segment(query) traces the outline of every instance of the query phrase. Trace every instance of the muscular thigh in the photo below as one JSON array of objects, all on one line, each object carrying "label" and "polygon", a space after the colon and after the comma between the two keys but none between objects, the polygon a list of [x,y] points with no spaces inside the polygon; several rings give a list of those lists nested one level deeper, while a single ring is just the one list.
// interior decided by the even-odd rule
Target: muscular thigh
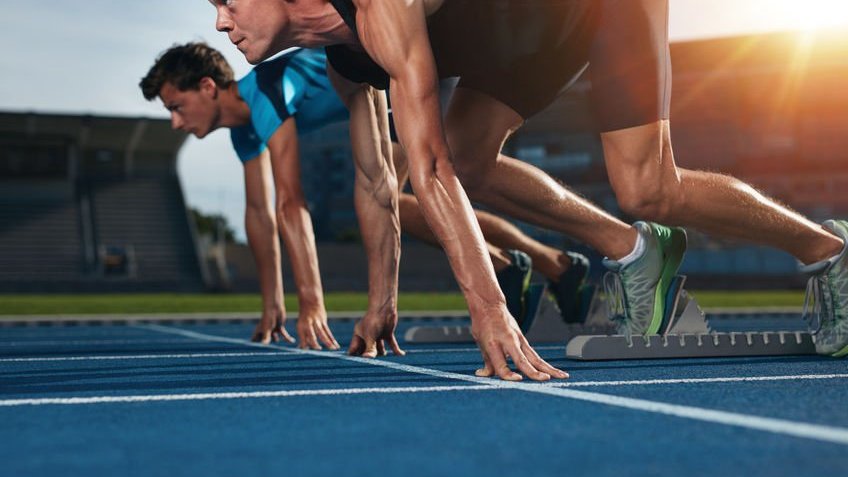
[{"label": "muscular thigh", "polygon": [[596,0],[600,8],[597,31],[590,52],[591,95],[599,128],[602,132],[620,130],[653,123],[669,118],[669,110],[671,90],[671,67],[668,44],[668,0]]}]

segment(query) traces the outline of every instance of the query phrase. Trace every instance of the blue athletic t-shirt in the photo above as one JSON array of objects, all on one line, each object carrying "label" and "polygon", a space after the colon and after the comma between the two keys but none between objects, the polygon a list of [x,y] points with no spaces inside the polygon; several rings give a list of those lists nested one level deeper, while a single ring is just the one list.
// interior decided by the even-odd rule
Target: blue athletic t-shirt
[{"label": "blue athletic t-shirt", "polygon": [[326,57],[323,49],[297,49],[274,59],[260,64],[238,82],[239,94],[249,106],[251,114],[251,123],[231,129],[231,140],[239,159],[244,162],[256,157],[265,150],[272,135],[289,117],[295,117],[299,133],[308,132],[333,122],[347,120],[348,112],[331,85],[326,72]]}]

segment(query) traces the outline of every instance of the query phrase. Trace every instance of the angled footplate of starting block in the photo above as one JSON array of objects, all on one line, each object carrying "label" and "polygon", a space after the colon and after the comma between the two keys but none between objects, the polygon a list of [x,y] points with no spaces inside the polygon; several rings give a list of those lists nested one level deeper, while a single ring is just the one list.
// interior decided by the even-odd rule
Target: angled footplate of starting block
[{"label": "angled footplate of starting block", "polygon": [[[584,306],[588,307],[586,321],[580,324],[564,322],[555,302],[548,295],[545,285],[535,284],[530,287],[527,297],[528,315],[522,323],[522,331],[531,343],[565,343],[571,337],[588,334],[601,334],[613,332],[612,324],[607,318],[606,303],[596,296],[594,287],[585,287],[582,298]],[[474,343],[469,325],[423,325],[409,328],[403,337],[407,343],[426,343],[435,344],[458,343]]]},{"label": "angled footplate of starting block", "polygon": [[660,334],[655,335],[627,337],[623,335],[584,335],[573,337],[567,344],[566,357],[577,360],[608,360],[719,357],[768,356],[815,354],[814,340],[809,333],[793,331],[748,332],[732,332],[724,333],[711,331],[704,314],[696,302],[683,288],[685,276],[678,276],[666,301],[671,313],[661,327]]}]

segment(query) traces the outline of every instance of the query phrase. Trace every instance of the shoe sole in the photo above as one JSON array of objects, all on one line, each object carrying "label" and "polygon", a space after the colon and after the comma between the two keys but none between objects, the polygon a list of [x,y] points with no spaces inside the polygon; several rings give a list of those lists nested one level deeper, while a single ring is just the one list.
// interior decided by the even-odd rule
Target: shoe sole
[{"label": "shoe sole", "polygon": [[[570,288],[573,299],[572,306],[567,309],[559,307],[562,320],[566,323],[583,323],[586,317],[591,299],[594,294],[594,287],[587,283],[588,279],[589,270],[588,267],[578,281],[576,287]],[[556,301],[556,295],[551,291],[549,291],[551,299]]]},{"label": "shoe sole", "polygon": [[526,313],[520,325],[521,332],[526,335],[529,331],[536,317],[542,299],[546,293],[546,286],[537,284],[529,287],[524,296],[524,301],[526,305]]},{"label": "shoe sole", "polygon": [[669,228],[671,233],[668,237],[659,236],[660,245],[663,251],[663,266],[659,281],[655,293],[655,307],[650,325],[646,331],[645,335],[657,334],[665,318],[668,311],[666,305],[666,297],[681,264],[686,250],[686,234],[681,228]]}]

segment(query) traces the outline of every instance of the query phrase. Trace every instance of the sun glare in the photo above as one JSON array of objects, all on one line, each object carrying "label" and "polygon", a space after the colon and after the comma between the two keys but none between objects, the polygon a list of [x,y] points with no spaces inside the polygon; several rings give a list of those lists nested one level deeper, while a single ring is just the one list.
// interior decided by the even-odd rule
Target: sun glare
[{"label": "sun glare", "polygon": [[770,8],[762,13],[785,28],[808,31],[812,32],[816,30],[834,28],[841,26],[848,28],[848,0],[807,0],[803,1],[793,0],[773,0],[770,4]]}]

